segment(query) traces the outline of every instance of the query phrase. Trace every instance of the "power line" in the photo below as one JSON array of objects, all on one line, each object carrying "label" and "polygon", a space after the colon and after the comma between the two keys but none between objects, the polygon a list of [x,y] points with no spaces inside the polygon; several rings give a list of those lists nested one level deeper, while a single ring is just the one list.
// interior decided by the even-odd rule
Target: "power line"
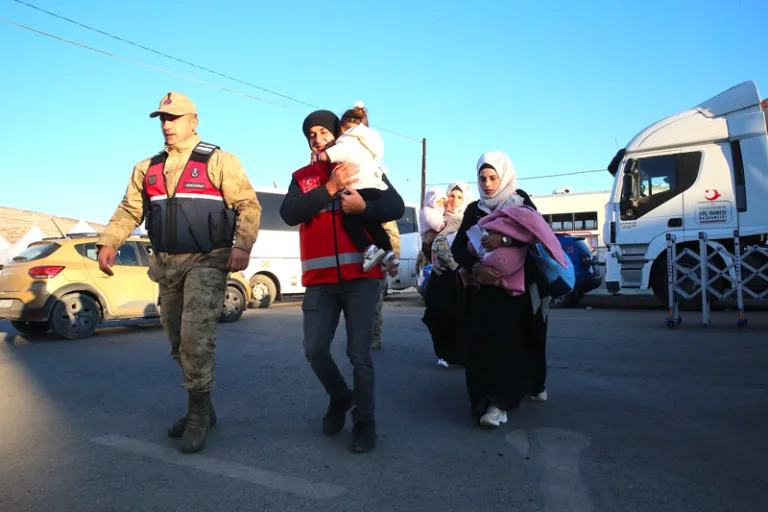
[{"label": "power line", "polygon": [[[517,178],[517,181],[544,179],[586,174],[593,173],[604,173],[608,171],[604,170],[591,170],[589,171],[582,171],[566,173],[548,175],[542,176],[531,176],[527,177]],[[451,182],[446,182],[444,183],[431,183],[427,186],[444,185],[449,185]],[[476,181],[469,181],[465,183],[479,183]]]},{"label": "power line", "polygon": [[[161,56],[196,68],[219,76],[278,96],[289,100],[312,108],[316,110],[321,109],[320,107],[293,97],[272,90],[228,75],[174,56],[123,38],[105,31],[52,12],[32,4],[19,0],[12,0],[17,3],[28,7],[92,31],[156,54]],[[380,127],[374,127],[379,130],[399,137],[421,143],[421,139],[414,138],[397,132]],[[296,110],[300,112],[311,112],[304,110]]]},{"label": "power line", "polygon": [[308,112],[308,111],[300,109],[231,89],[211,83],[183,75],[154,66],[95,48],[42,31],[2,18],[0,18],[0,21],[64,42],[104,55],[148,68],[210,87],[235,94],[283,108],[299,112]]},{"label": "power line", "polygon": [[93,27],[87,25],[66,17],[41,8],[37,6],[18,0],[13,0],[17,3],[87,29],[117,40],[156,54],[197,68],[243,84],[253,87],[284,98],[316,109],[321,108],[314,105],[304,102],[300,100],[257,85],[247,82],[238,79],[210,69],[168,54],[153,49]]}]

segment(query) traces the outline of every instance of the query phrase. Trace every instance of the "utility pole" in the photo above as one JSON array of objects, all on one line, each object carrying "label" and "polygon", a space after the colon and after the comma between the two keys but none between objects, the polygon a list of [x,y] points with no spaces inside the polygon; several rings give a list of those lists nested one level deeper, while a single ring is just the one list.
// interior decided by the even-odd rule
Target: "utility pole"
[{"label": "utility pole", "polygon": [[420,207],[423,208],[424,204],[426,189],[426,138],[422,138],[422,161],[421,182]]}]

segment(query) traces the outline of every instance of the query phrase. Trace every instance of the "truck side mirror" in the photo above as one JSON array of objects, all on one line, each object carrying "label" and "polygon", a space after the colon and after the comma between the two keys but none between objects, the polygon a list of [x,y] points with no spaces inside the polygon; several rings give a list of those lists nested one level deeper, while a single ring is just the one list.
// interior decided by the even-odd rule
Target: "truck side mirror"
[{"label": "truck side mirror", "polygon": [[633,189],[633,178],[631,174],[627,173],[623,174],[622,190],[622,194],[621,196],[623,201],[627,201],[632,197]]}]

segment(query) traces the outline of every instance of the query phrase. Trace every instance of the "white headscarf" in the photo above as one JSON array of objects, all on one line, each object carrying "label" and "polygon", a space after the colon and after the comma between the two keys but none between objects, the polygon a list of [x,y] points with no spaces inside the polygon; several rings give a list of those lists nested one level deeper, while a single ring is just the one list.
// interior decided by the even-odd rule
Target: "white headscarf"
[{"label": "white headscarf", "polygon": [[480,197],[479,208],[487,213],[492,213],[498,209],[513,205],[523,205],[523,198],[516,194],[517,189],[516,178],[516,171],[510,159],[505,153],[498,151],[484,153],[477,162],[477,169],[478,177],[483,165],[487,164],[493,167],[497,174],[500,181],[499,186],[491,196],[486,195],[478,183]]}]

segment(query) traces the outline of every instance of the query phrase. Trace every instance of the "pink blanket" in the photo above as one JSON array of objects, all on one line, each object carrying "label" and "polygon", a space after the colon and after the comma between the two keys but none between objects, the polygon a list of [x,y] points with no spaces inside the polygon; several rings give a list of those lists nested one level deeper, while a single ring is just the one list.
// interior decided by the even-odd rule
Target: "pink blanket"
[{"label": "pink blanket", "polygon": [[[544,218],[535,210],[526,206],[510,206],[497,211],[485,217],[478,222],[478,227],[485,229],[488,233],[497,233],[528,244],[534,244],[541,243],[557,262],[566,267],[566,257],[556,236]],[[502,247],[493,251],[480,261],[484,264],[494,269],[501,275],[499,284],[513,295],[521,295],[525,290],[524,265],[528,248],[526,245],[519,247]],[[467,269],[461,268],[460,273],[466,286],[480,284]],[[468,245],[469,251],[474,255],[478,255],[470,241]]]}]

